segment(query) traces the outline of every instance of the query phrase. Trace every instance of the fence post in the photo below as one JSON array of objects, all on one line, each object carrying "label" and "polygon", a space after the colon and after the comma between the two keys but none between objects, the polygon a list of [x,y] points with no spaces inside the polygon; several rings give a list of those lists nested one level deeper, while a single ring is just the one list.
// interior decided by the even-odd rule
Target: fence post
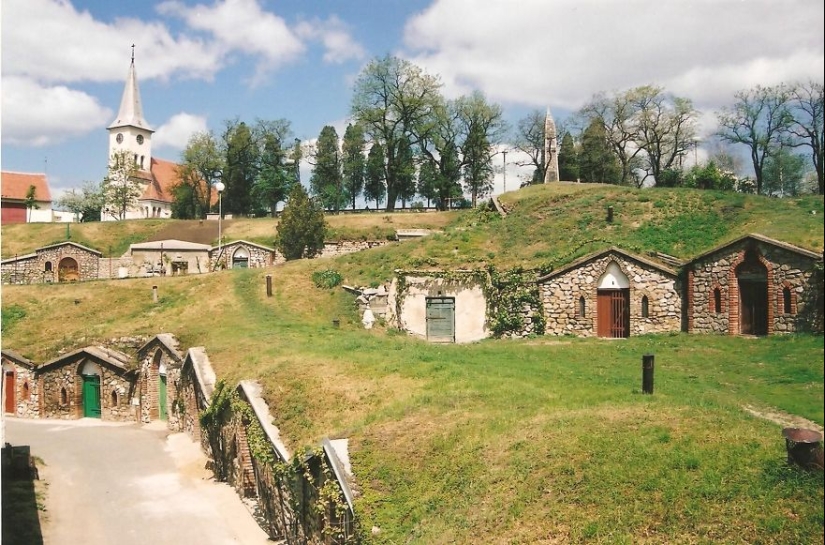
[{"label": "fence post", "polygon": [[272,276],[268,274],[267,276],[266,274],[266,293],[268,297],[272,297]]},{"label": "fence post", "polygon": [[654,354],[644,354],[642,360],[643,372],[642,389],[643,393],[652,394],[654,387]]}]

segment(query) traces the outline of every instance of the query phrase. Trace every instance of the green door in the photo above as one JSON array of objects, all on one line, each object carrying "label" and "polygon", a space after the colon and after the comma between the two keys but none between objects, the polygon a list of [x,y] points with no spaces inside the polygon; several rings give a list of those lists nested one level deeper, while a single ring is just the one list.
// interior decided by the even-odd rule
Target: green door
[{"label": "green door", "polygon": [[83,413],[84,417],[101,418],[100,389],[100,377],[97,375],[83,375],[83,388],[82,392],[83,408]]},{"label": "green door", "polygon": [[439,342],[450,343],[455,342],[455,302],[454,298],[448,297],[430,297],[426,299],[426,319],[427,339],[432,342]]},{"label": "green door", "polygon": [[167,375],[159,375],[159,420],[167,420]]}]

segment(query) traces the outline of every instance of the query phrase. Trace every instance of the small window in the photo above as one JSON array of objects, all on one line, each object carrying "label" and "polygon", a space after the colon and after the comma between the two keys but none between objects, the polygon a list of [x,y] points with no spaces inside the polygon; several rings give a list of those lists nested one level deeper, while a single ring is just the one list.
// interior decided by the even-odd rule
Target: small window
[{"label": "small window", "polygon": [[117,407],[118,405],[118,394],[116,390],[111,391],[111,407]]},{"label": "small window", "polygon": [[64,386],[61,390],[60,395],[60,403],[63,407],[64,406],[68,404],[68,396],[67,391],[65,387]]},{"label": "small window", "polygon": [[791,291],[789,287],[785,286],[782,291],[783,310],[784,314],[792,314],[793,312],[792,299],[792,295]]},{"label": "small window", "polygon": [[580,318],[584,318],[586,315],[586,304],[584,296],[580,296],[578,301],[577,316]]},{"label": "small window", "polygon": [[649,300],[647,296],[643,296],[641,302],[641,314],[643,318],[648,318],[649,316]]},{"label": "small window", "polygon": [[53,266],[51,261],[47,261],[45,264],[44,271],[47,272],[52,272],[53,270]]},{"label": "small window", "polygon": [[722,300],[721,291],[719,288],[715,288],[713,292],[713,308],[715,313],[722,313]]},{"label": "small window", "polygon": [[29,401],[30,399],[30,388],[28,382],[24,382],[23,386],[22,387],[22,395],[23,401]]}]

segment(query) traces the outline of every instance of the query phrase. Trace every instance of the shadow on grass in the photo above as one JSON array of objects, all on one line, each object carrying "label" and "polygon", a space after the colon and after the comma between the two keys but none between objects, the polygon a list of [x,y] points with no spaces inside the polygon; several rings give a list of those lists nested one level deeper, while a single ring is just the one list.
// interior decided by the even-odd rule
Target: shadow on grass
[{"label": "shadow on grass", "polygon": [[35,485],[38,478],[36,467],[29,454],[29,447],[15,447],[8,444],[2,448],[2,519],[2,543],[21,545],[43,545],[43,538],[40,524],[38,503]]}]

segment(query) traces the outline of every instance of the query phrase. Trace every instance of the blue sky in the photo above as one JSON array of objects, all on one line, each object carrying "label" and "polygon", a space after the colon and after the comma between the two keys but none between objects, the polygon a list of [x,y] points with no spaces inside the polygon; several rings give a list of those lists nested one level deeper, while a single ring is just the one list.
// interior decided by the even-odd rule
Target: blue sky
[{"label": "blue sky", "polygon": [[[812,80],[822,82],[825,63],[825,9],[821,0],[339,0],[180,0],[153,1],[2,0],[2,112],[0,163],[4,171],[47,172],[54,196],[87,180],[100,181],[106,173],[107,127],[115,117],[129,64],[132,44],[136,44],[136,64],[145,117],[154,129],[153,155],[176,161],[190,134],[204,129],[220,133],[225,120],[288,119],[297,138],[312,140],[329,123],[342,135],[349,112],[352,82],[369,60],[388,54],[405,57],[441,79],[445,96],[452,98],[478,89],[501,106],[512,125],[532,110],[550,107],[559,121],[596,94],[652,83],[689,98],[702,111],[701,132],[712,134],[716,110],[733,102],[733,93],[753,86]],[[507,187],[513,189],[522,173],[508,153]],[[502,191],[503,175],[498,174],[495,193]]]}]

